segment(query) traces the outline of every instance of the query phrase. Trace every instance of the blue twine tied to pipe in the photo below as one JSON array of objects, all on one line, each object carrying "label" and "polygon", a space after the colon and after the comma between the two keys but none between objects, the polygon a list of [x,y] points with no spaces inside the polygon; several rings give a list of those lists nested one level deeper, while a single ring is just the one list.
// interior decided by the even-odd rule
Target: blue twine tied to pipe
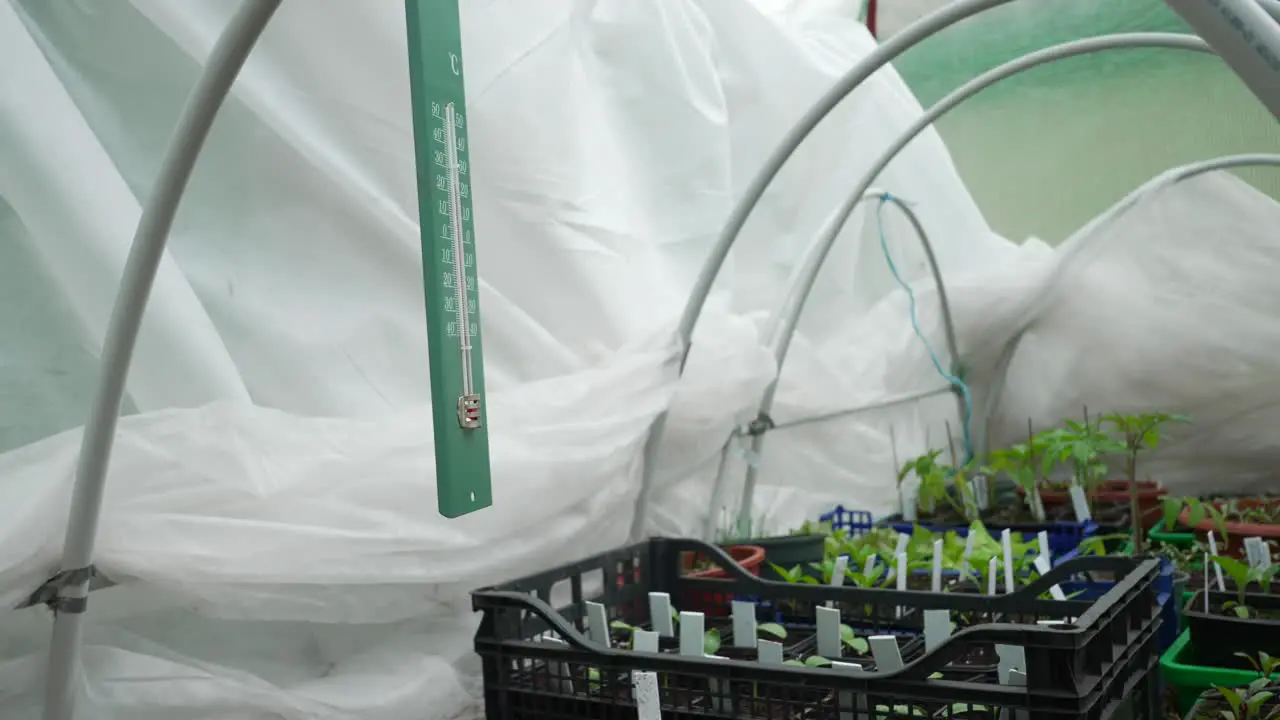
[{"label": "blue twine tied to pipe", "polygon": [[902,277],[893,260],[888,247],[883,218],[883,209],[892,199],[890,194],[886,192],[881,198],[876,210],[876,217],[881,248],[889,269],[896,280],[908,297],[910,320],[915,333],[925,347],[938,374],[961,393],[963,405],[962,430],[966,465],[974,460],[974,452],[970,429],[972,412],[972,400],[970,390],[962,379],[946,371],[937,354],[925,336],[918,322],[916,297],[911,287]]}]

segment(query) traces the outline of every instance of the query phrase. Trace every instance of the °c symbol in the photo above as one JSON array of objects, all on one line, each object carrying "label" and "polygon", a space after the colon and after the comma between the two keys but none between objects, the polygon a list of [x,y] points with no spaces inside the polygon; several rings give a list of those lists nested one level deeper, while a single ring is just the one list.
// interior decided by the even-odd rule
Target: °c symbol
[{"label": "\u00b0c symbol", "polygon": [[450,64],[452,71],[455,75],[460,75],[459,58],[457,54],[453,53],[449,53]]}]

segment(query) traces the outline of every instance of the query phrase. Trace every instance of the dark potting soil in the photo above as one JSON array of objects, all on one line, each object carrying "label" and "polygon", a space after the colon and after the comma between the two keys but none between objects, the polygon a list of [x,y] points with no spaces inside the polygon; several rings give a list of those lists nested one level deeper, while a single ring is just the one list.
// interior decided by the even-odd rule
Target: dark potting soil
[{"label": "dark potting soil", "polygon": [[[1186,571],[1188,576],[1186,585],[1186,589],[1190,591],[1202,589],[1206,587],[1203,568],[1197,568]],[[1249,586],[1249,592],[1265,592],[1269,594],[1280,594],[1280,579],[1273,579],[1268,588],[1263,591],[1255,582]],[[1224,584],[1226,592],[1234,592],[1238,589],[1233,580],[1224,573]],[[1217,591],[1216,577],[1211,569],[1210,571],[1208,587]]]},{"label": "dark potting soil", "polygon": [[[1280,611],[1268,610],[1259,610],[1251,607],[1247,607],[1248,615],[1247,619],[1252,620],[1258,620],[1275,621],[1280,620]],[[1214,608],[1215,613],[1225,617],[1234,618],[1240,618],[1234,607],[1230,609]]]},{"label": "dark potting soil", "polygon": [[[995,509],[982,514],[981,518],[984,524],[991,525],[1003,525],[1032,524],[1036,522],[1030,513],[1022,503],[1011,503],[1002,505]],[[930,525],[967,525],[971,522],[949,506],[945,506],[930,513],[919,513],[918,520],[921,524]]]},{"label": "dark potting soil", "polygon": [[951,667],[960,668],[984,668],[999,665],[999,657],[993,645],[979,645],[970,649],[951,663]]}]

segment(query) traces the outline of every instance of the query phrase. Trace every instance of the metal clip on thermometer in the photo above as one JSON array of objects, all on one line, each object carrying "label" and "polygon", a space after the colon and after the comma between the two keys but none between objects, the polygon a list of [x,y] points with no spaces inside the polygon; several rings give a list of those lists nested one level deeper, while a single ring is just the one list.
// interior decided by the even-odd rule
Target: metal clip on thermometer
[{"label": "metal clip on thermometer", "polygon": [[432,399],[438,504],[441,515],[454,518],[493,504],[485,406],[475,234],[471,202],[469,150],[459,16],[457,0],[406,0],[412,104],[414,123]]}]

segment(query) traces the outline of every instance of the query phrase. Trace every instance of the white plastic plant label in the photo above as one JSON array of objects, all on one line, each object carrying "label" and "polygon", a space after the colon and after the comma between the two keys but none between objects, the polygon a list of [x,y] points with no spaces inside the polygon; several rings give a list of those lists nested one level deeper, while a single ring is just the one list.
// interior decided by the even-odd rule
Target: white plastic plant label
[{"label": "white plastic plant label", "polygon": [[638,720],[662,720],[661,701],[657,676],[656,672],[642,671],[633,671],[632,675],[634,692],[638,713]]},{"label": "white plastic plant label", "polygon": [[[1035,568],[1042,576],[1048,573],[1051,569],[1049,561],[1046,555],[1038,555],[1034,562]],[[1055,600],[1065,600],[1066,596],[1064,592],[1059,586],[1055,584],[1050,589],[1051,597]]]},{"label": "white plastic plant label", "polygon": [[1037,539],[1038,541],[1039,553],[1046,558],[1051,558],[1051,553],[1049,540],[1047,531],[1041,530],[1038,534]]},{"label": "white plastic plant label", "polygon": [[781,642],[760,640],[757,647],[758,661],[763,664],[782,665],[784,661],[783,648]]},{"label": "white plastic plant label", "polygon": [[917,487],[914,483],[904,482],[898,486],[902,516],[904,521],[914,523],[917,519],[917,499],[918,491]]},{"label": "white plastic plant label", "polygon": [[934,542],[932,562],[931,585],[932,592],[939,593],[942,591],[942,572],[943,550],[943,541],[940,539]]},{"label": "white plastic plant label", "polygon": [[[1209,567],[1211,564],[1211,556],[1209,553],[1205,553],[1203,562],[1204,584],[1207,589],[1209,586]],[[1206,592],[1203,594],[1204,606],[1203,610],[1206,614],[1210,612],[1209,594]]]},{"label": "white plastic plant label", "polygon": [[[844,582],[848,568],[849,559],[849,555],[840,555],[834,560],[830,582],[831,587],[841,587]],[[835,607],[835,601],[827,601],[826,607]]]},{"label": "white plastic plant label", "polygon": [[659,652],[659,636],[657,632],[637,628],[633,630],[632,637],[632,649],[637,652],[648,652],[655,653]]},{"label": "white plastic plant label", "polygon": [[985,475],[979,475],[973,478],[974,501],[979,511],[985,511],[989,510],[988,479]]},{"label": "white plastic plant label", "polygon": [[989,559],[987,575],[987,595],[993,595],[997,594],[997,559],[993,557]]},{"label": "white plastic plant label", "polygon": [[1075,516],[1078,522],[1083,523],[1092,520],[1092,519],[1084,489],[1078,484],[1073,482],[1070,487],[1069,492]]},{"label": "white plastic plant label", "polygon": [[825,607],[817,607],[816,612],[816,638],[818,654],[830,660],[841,656],[841,620],[839,610]]},{"label": "white plastic plant label", "polygon": [[864,577],[870,577],[875,568],[878,558],[877,554],[873,553],[867,557],[864,565],[862,573]]},{"label": "white plastic plant label", "polygon": [[1244,540],[1248,560],[1251,566],[1255,568],[1262,568],[1268,566],[1270,563],[1269,553],[1263,540],[1258,537],[1249,537]]},{"label": "white plastic plant label", "polygon": [[1014,569],[1012,554],[1012,544],[1011,531],[1007,528],[1001,531],[1001,540],[1006,594],[1013,593],[1015,589],[1014,576]]},{"label": "white plastic plant label", "polygon": [[1257,567],[1257,557],[1256,548],[1253,542],[1254,538],[1244,538],[1243,543],[1246,563],[1251,567]]},{"label": "white plastic plant label", "polygon": [[895,550],[895,556],[906,552],[910,537],[908,533],[899,533],[897,538]]},{"label": "white plastic plant label", "polygon": [[840,555],[835,559],[830,582],[830,586],[839,587],[843,585],[846,575],[850,557],[847,555]]},{"label": "white plastic plant label", "polygon": [[[1207,570],[1211,564],[1215,574],[1216,583],[1219,591],[1225,591],[1225,584],[1221,567],[1207,556],[1205,565]],[[1218,554],[1218,550],[1215,535],[1213,531],[1208,531],[1207,536],[1209,547],[1209,555],[1215,558]]]},{"label": "white plastic plant label", "polygon": [[1046,515],[1042,499],[1038,491],[1028,493],[1028,501],[1034,519],[1038,522],[1046,522]]},{"label": "white plastic plant label", "polygon": [[757,640],[757,625],[755,613],[756,608],[753,602],[733,600],[731,604],[731,610],[734,646],[741,648],[752,648],[756,646]]},{"label": "white plastic plant label", "polygon": [[672,637],[675,633],[670,594],[663,592],[649,592],[650,616],[653,628],[658,634],[664,637]]},{"label": "white plastic plant label", "polygon": [[[896,557],[896,564],[897,570],[895,578],[895,586],[898,591],[905,591],[907,588],[907,580],[909,572],[907,569],[907,554],[904,552],[899,552]],[[898,606],[895,611],[896,615],[900,617],[904,614],[904,607]]]},{"label": "white plastic plant label", "polygon": [[897,637],[892,635],[869,636],[868,640],[877,671],[888,672],[894,672],[902,669],[904,665]]},{"label": "white plastic plant label", "polygon": [[700,657],[704,655],[705,616],[700,612],[694,612],[680,611],[679,644],[679,654],[685,656]]},{"label": "white plastic plant label", "polygon": [[974,534],[970,533],[966,538],[965,546],[962,557],[961,576],[968,576],[970,571],[970,564],[975,538]]},{"label": "white plastic plant label", "polygon": [[607,648],[611,646],[611,640],[606,607],[600,603],[587,601],[586,605],[588,625],[588,632],[591,639]]},{"label": "white plastic plant label", "polygon": [[954,624],[951,619],[950,610],[929,609],[924,611],[924,632],[926,651],[931,651],[946,642],[954,630]]}]

